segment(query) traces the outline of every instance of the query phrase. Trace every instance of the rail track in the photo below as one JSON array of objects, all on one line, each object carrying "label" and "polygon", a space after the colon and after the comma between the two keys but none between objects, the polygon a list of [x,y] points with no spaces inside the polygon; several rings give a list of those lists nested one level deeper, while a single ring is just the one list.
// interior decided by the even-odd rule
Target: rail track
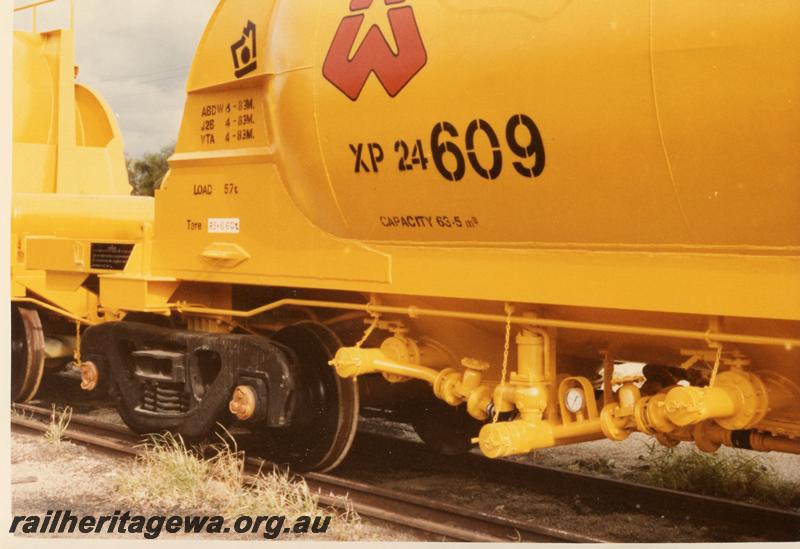
[{"label": "rail track", "polygon": [[389,469],[402,467],[404,463],[414,462],[421,469],[435,473],[437,469],[446,470],[448,474],[459,473],[473,475],[476,470],[496,482],[523,487],[532,491],[556,496],[579,495],[582,502],[602,512],[617,511],[672,517],[682,521],[689,515],[692,524],[723,526],[727,531],[762,537],[771,541],[800,541],[800,514],[780,509],[721,498],[707,496],[537,465],[503,460],[488,460],[480,455],[472,453],[458,456],[449,456],[444,460],[426,450],[424,444],[372,434],[359,433],[361,445],[354,445],[351,455],[355,459],[369,447],[371,453],[380,453],[383,467]]},{"label": "rail track", "polygon": [[[357,460],[359,452],[379,454],[384,468],[402,467],[402,462],[415,462],[420,468],[442,469],[450,473],[461,472],[473,475],[478,471],[498,482],[512,483],[538,493],[546,493],[562,497],[566,494],[579,494],[583,501],[607,512],[612,509],[655,515],[692,516],[692,524],[724,525],[733,532],[758,536],[771,541],[800,541],[800,514],[773,508],[660,488],[545,467],[500,460],[487,460],[477,455],[451,456],[444,461],[426,451],[424,445],[388,437],[359,433],[362,444],[354,446],[352,453]],[[302,475],[310,488],[318,493],[320,504],[342,509],[349,504],[360,515],[412,529],[426,535],[459,541],[604,542],[608,540],[487,514],[349,479],[337,472],[337,475],[312,473]],[[140,437],[124,427],[99,421],[89,416],[74,414],[64,437],[74,441],[119,454],[135,455],[142,450]],[[51,409],[27,405],[15,405],[16,409],[29,417],[12,416],[12,426],[44,432],[50,419]],[[246,459],[247,471],[252,474],[270,464],[256,456]]]},{"label": "rail track", "polygon": [[[442,539],[458,541],[501,542],[519,541],[523,542],[600,543],[606,540],[512,520],[488,514],[463,510],[455,506],[326,474],[308,473],[302,475],[309,487],[318,494],[321,505],[341,509],[349,508],[363,516],[415,530],[429,537],[436,536]],[[102,422],[84,415],[73,414],[71,421],[63,434],[64,438],[109,452],[129,456],[136,456],[143,450],[141,437],[121,426]],[[16,410],[25,415],[11,416],[12,427],[40,432],[47,430],[51,415],[50,409],[27,405],[14,405]],[[246,472],[254,475],[269,463],[262,459],[251,457],[245,461]]]}]

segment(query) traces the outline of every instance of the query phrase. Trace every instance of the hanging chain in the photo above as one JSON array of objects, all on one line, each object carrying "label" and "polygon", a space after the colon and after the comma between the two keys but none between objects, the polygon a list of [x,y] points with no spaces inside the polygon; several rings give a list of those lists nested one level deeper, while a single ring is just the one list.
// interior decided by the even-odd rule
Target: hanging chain
[{"label": "hanging chain", "polygon": [[76,342],[74,354],[74,360],[77,366],[80,367],[82,363],[81,356],[81,323],[76,321],[75,326],[76,324]]},{"label": "hanging chain", "polygon": [[[506,380],[510,346],[511,324],[511,320],[514,310],[513,306],[509,304],[506,304],[505,309],[506,313],[505,336],[504,346],[502,367],[500,384],[499,386],[501,390],[497,392],[502,395],[502,388],[504,387]],[[496,423],[498,420],[500,412],[500,408],[499,403],[495,403],[492,423]]]},{"label": "hanging chain", "polygon": [[723,345],[720,343],[716,343],[717,351],[715,362],[710,379],[708,387],[713,387],[715,382],[720,365],[723,351]]},{"label": "hanging chain", "polygon": [[378,326],[380,318],[380,313],[375,313],[370,311],[368,305],[367,310],[368,314],[373,317],[373,321],[371,324],[366,330],[361,339],[357,344],[356,342],[355,348],[360,349],[367,340]]}]

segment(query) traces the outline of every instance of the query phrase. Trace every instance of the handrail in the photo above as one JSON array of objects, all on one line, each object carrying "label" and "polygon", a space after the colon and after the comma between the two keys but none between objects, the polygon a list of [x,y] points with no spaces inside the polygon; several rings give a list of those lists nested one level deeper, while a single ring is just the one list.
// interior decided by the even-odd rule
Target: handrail
[{"label": "handrail", "polygon": [[[22,6],[16,7],[13,10],[14,13],[30,10],[32,11],[33,32],[37,32],[37,8],[43,5],[50,4],[59,0],[39,0]],[[70,0],[70,30],[74,29],[74,0]]]},{"label": "handrail", "polygon": [[41,5],[47,4],[57,1],[55,0],[39,0],[40,1],[34,2],[29,4],[14,8],[14,12],[18,12],[37,7]]}]

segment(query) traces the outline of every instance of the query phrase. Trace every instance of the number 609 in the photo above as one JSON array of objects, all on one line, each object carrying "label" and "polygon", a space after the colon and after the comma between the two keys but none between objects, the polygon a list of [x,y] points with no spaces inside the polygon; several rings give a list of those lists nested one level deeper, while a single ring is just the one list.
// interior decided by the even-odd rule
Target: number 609
[{"label": "number 609", "polygon": [[[469,124],[465,136],[466,157],[457,143],[447,137],[456,138],[460,136],[453,124],[446,122],[439,123],[432,129],[431,142],[432,155],[436,166],[441,175],[451,181],[459,181],[465,177],[467,160],[478,175],[486,179],[493,180],[501,175],[504,165],[504,160],[499,138],[493,127],[484,119],[476,119]],[[520,160],[515,160],[512,164],[517,173],[524,177],[533,178],[540,176],[544,171],[546,159],[544,144],[538,128],[533,120],[528,115],[520,114],[511,117],[506,125],[505,137],[511,152]],[[479,158],[475,148],[475,139],[479,132],[485,133],[492,150],[491,162]],[[520,129],[528,135],[518,135]]]}]

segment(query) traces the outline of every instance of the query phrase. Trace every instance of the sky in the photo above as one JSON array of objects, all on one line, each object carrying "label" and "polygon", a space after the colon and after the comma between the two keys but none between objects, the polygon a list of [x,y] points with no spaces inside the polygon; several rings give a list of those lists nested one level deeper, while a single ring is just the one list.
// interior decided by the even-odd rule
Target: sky
[{"label": "sky", "polygon": [[[107,100],[117,117],[125,142],[127,154],[134,157],[157,150],[174,142],[177,136],[185,97],[185,84],[196,47],[205,27],[217,4],[217,0],[75,0],[76,50],[76,64],[81,68],[78,81],[91,87]],[[38,23],[39,31],[69,25],[69,0],[60,0],[39,8]],[[30,30],[31,16],[23,13],[14,18],[15,29]],[[15,6],[26,5],[29,1],[15,0]]]}]

